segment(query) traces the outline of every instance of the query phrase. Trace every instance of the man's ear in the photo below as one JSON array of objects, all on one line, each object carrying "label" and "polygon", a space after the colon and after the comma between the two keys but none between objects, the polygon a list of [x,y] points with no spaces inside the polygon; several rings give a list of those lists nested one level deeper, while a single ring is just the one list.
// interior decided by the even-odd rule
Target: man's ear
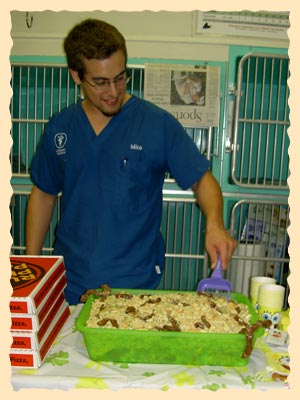
[{"label": "man's ear", "polygon": [[74,69],[69,69],[71,75],[73,79],[75,84],[80,85],[81,83],[81,79],[79,78],[78,71],[72,70]]}]

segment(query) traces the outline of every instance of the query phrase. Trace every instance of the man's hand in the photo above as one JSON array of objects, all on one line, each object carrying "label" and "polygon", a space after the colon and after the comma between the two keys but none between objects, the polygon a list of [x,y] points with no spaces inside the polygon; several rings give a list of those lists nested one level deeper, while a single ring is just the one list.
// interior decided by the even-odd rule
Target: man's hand
[{"label": "man's hand", "polygon": [[214,269],[216,264],[218,255],[220,255],[220,257],[223,269],[226,270],[233,254],[237,246],[237,241],[233,238],[231,236],[224,228],[214,227],[210,227],[206,232],[205,242],[205,246],[210,258],[211,264],[211,268]]}]

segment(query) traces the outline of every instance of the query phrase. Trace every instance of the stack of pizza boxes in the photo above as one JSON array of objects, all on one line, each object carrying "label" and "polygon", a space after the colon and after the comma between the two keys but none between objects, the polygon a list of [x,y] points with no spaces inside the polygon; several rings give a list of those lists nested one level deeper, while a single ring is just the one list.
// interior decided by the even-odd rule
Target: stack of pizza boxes
[{"label": "stack of pizza boxes", "polygon": [[59,256],[11,256],[11,283],[13,291],[10,300],[11,326],[11,331],[12,341],[10,351],[10,356],[11,366],[17,368],[37,368],[41,366],[59,333],[70,315],[69,305],[66,301],[64,294],[64,290],[66,286],[66,278],[63,257]]}]

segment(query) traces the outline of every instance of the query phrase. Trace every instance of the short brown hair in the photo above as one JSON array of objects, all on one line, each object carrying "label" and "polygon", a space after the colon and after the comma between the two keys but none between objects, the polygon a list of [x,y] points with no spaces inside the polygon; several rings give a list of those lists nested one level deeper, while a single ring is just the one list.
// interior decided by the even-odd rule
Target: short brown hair
[{"label": "short brown hair", "polygon": [[90,59],[98,59],[102,60],[107,58],[120,49],[123,52],[125,60],[125,67],[127,62],[127,52],[125,40],[122,34],[112,25],[100,20],[94,19],[87,19],[74,26],[65,39],[64,44],[64,49],[67,57],[68,67],[78,72],[80,79],[84,78],[85,68],[83,61],[83,58]]}]

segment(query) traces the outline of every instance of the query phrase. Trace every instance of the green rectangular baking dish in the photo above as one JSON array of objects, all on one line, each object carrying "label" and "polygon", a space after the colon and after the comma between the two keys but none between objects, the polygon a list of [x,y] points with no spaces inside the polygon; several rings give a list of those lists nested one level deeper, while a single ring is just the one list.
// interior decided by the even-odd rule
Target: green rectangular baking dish
[{"label": "green rectangular baking dish", "polygon": [[[76,329],[82,333],[88,353],[90,359],[96,361],[105,361],[131,363],[172,364],[197,365],[243,366],[248,364],[250,356],[243,358],[243,354],[247,344],[245,334],[233,334],[186,332],[148,331],[102,328],[90,328],[86,325],[95,296],[90,294],[75,323]],[[250,324],[257,323],[258,318],[251,303],[245,295],[235,293],[231,293],[231,299],[248,306],[251,317]],[[179,293],[176,291],[121,289],[133,294],[150,294]],[[252,346],[254,346],[256,339],[264,334],[264,328],[260,327],[253,333]],[[118,293],[120,289],[112,289],[112,293]]]}]

